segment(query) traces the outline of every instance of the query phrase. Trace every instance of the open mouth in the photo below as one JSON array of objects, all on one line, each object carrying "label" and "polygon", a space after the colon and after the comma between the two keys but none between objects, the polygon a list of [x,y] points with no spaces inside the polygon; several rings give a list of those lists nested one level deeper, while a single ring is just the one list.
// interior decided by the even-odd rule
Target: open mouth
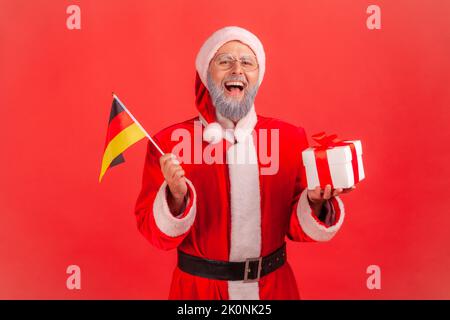
[{"label": "open mouth", "polygon": [[244,82],[238,81],[226,81],[224,85],[226,90],[232,95],[239,95],[245,89],[246,85]]}]

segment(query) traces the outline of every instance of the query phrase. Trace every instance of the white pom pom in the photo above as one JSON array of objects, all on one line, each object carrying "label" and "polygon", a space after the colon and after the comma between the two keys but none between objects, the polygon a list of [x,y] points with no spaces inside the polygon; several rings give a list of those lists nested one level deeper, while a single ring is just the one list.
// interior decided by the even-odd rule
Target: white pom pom
[{"label": "white pom pom", "polygon": [[214,144],[220,142],[223,138],[223,130],[220,124],[216,122],[213,122],[208,124],[204,130],[203,135],[203,139],[209,143]]}]

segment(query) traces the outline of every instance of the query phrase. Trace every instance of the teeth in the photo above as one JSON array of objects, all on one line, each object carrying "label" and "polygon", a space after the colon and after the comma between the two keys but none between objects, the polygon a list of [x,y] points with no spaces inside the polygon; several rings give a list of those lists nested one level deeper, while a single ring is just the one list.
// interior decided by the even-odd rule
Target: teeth
[{"label": "teeth", "polygon": [[229,81],[231,82],[226,82],[225,85],[230,86],[235,85],[233,86],[237,86],[244,87],[244,83],[239,81]]}]

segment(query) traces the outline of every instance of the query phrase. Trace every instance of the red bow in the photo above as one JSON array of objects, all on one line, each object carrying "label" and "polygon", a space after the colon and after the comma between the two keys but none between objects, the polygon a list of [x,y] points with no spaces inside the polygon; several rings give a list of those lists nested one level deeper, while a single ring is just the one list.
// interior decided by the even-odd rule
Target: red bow
[{"label": "red bow", "polygon": [[313,140],[317,142],[320,146],[317,148],[323,149],[327,149],[331,148],[335,146],[341,145],[342,141],[343,140],[337,139],[337,134],[326,135],[325,132],[321,132],[317,133],[312,136]]},{"label": "red bow", "polygon": [[337,139],[337,134],[326,135],[325,132],[319,132],[312,136],[313,140],[317,142],[320,146],[314,146],[314,153],[316,161],[317,169],[319,177],[320,185],[323,189],[329,183],[333,189],[333,185],[326,150],[334,147],[341,146],[349,146],[351,151],[352,157],[352,165],[354,176],[354,183],[356,184],[359,180],[359,174],[356,150],[354,144],[350,142],[344,142],[343,140]]}]

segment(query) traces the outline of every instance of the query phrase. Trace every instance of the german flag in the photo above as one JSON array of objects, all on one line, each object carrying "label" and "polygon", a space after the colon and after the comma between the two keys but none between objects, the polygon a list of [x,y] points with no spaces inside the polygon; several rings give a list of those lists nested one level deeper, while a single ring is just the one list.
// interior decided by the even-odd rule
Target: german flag
[{"label": "german flag", "polygon": [[113,100],[109,120],[106,139],[102,161],[101,170],[99,178],[100,183],[108,168],[115,166],[124,162],[124,158],[122,154],[125,150],[148,135],[142,127],[116,96],[113,93]]}]

